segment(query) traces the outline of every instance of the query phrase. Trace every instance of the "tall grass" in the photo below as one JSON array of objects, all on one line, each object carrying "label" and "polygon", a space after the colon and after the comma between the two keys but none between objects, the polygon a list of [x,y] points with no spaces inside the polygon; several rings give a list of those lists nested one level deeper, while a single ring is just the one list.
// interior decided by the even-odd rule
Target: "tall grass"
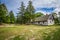
[{"label": "tall grass", "polygon": [[12,27],[1,27],[0,30],[0,40],[7,40],[5,39],[10,40],[60,40],[60,26],[40,26],[30,25],[26,26],[28,25],[18,25],[20,26]]}]

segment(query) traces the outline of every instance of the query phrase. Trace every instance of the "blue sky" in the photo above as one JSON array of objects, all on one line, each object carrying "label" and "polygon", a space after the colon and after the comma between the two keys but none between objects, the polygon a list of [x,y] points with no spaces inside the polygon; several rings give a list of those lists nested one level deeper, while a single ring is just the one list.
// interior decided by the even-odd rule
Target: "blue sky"
[{"label": "blue sky", "polygon": [[[49,13],[53,12],[56,8],[60,8],[60,0],[31,0],[33,3],[34,7],[37,13],[38,12],[41,11],[39,12]],[[20,6],[22,1],[24,2],[25,6],[29,5],[27,4],[29,0],[4,0],[0,0],[1,2],[6,4],[7,9],[10,11],[12,10],[16,16],[17,11],[18,13],[18,9]]]}]

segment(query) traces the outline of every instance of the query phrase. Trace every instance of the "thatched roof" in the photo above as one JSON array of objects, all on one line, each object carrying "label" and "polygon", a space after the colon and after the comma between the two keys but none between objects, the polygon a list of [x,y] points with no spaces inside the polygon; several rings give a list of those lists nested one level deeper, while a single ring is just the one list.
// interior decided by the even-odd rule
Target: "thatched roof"
[{"label": "thatched roof", "polygon": [[45,15],[37,18],[35,18],[35,21],[47,21],[49,17],[49,15]]}]

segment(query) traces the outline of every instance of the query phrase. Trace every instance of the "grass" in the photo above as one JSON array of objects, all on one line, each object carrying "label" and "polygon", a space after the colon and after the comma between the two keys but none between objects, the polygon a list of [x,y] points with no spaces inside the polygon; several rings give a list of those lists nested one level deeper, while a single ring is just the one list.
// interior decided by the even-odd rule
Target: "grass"
[{"label": "grass", "polygon": [[[48,26],[44,26],[32,25],[4,25],[0,27],[0,40],[60,40],[59,36],[60,38],[60,26],[58,25]],[[11,26],[11,27],[10,28],[10,26]]]}]

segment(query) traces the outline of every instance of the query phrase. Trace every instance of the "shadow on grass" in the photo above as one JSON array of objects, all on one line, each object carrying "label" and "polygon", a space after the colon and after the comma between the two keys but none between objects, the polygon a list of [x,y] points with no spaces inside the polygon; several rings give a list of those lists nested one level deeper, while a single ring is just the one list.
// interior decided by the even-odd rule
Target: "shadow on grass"
[{"label": "shadow on grass", "polygon": [[51,35],[51,34],[46,37],[44,37],[44,40],[60,40],[60,29],[56,29],[58,30],[52,34],[54,35]]},{"label": "shadow on grass", "polygon": [[54,33],[53,38],[52,40],[60,40],[60,29],[58,29],[58,31]]}]

